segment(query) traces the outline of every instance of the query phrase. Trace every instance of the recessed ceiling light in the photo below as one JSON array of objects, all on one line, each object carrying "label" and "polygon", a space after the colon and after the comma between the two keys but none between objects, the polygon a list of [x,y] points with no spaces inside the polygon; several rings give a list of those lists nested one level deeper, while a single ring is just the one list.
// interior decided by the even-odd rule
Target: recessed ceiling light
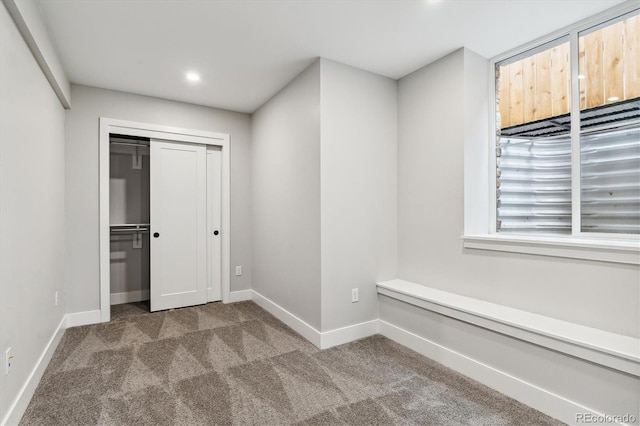
[{"label": "recessed ceiling light", "polygon": [[616,96],[614,96],[607,98],[607,101],[610,102],[614,102],[619,100],[620,99]]},{"label": "recessed ceiling light", "polygon": [[193,82],[197,82],[200,81],[200,76],[198,73],[192,72],[188,72],[186,75],[186,79],[189,81]]},{"label": "recessed ceiling light", "polygon": [[587,78],[586,77],[586,76],[582,74],[580,74],[576,77],[580,80]]}]

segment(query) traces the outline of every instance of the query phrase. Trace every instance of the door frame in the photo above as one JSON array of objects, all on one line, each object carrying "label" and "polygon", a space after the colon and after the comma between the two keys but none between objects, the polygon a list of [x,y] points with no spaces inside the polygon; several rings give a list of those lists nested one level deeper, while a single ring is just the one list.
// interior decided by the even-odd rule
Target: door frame
[{"label": "door frame", "polygon": [[110,320],[110,255],[109,196],[110,154],[109,135],[112,133],[186,143],[220,146],[222,152],[221,231],[221,249],[222,303],[230,303],[230,273],[231,269],[230,242],[231,238],[230,217],[230,153],[229,134],[174,127],[154,124],[100,117],[99,122],[99,242],[100,263],[99,267],[100,275],[99,279],[100,289],[100,312],[101,322],[106,322]]}]

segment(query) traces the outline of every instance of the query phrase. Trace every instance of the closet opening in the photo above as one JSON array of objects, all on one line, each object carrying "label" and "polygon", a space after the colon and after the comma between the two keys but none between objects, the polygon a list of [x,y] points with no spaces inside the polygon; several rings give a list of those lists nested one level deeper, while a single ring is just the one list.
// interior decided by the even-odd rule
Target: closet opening
[{"label": "closet opening", "polygon": [[152,312],[220,301],[227,304],[235,299],[230,290],[230,159],[228,134],[105,118],[100,118],[100,198],[100,278],[99,321],[106,322],[111,319],[111,307],[119,305],[126,310],[125,303],[140,303],[144,309]]},{"label": "closet opening", "polygon": [[109,199],[110,257],[110,306],[128,303],[139,302],[142,309],[149,310],[150,286],[150,138],[113,134],[109,134]]}]

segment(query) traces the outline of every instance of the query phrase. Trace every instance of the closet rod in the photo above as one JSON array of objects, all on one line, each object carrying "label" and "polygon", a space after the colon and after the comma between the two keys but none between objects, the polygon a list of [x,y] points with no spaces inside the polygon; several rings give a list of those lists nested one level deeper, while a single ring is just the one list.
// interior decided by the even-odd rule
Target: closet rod
[{"label": "closet rod", "polygon": [[109,144],[116,145],[126,146],[139,147],[144,147],[149,148],[150,145],[148,144],[143,143],[127,142],[121,142],[113,141]]},{"label": "closet rod", "polygon": [[116,233],[121,232],[119,233],[132,232],[148,232],[150,227],[149,223],[145,224],[120,224],[110,225],[110,231]]},{"label": "closet rod", "polygon": [[139,228],[135,229],[131,228],[132,229],[112,229],[111,232],[113,234],[118,234],[137,233],[147,233],[150,231],[146,228]]}]

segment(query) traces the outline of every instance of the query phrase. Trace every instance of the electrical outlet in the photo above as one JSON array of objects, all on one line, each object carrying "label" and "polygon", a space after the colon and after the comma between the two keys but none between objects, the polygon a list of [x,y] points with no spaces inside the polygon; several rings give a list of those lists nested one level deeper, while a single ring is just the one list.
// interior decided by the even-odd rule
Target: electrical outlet
[{"label": "electrical outlet", "polygon": [[359,301],[358,288],[354,288],[353,287],[351,295],[352,293],[351,302],[354,303],[355,303]]},{"label": "electrical outlet", "polygon": [[242,266],[236,266],[235,273],[236,276],[241,276],[242,274]]},{"label": "electrical outlet", "polygon": [[59,302],[59,295],[58,291],[55,291],[54,296],[54,306],[58,306]]},{"label": "electrical outlet", "polygon": [[14,356],[13,355],[11,347],[10,347],[6,349],[5,354],[5,361],[4,374],[7,375],[9,374],[13,361]]}]

